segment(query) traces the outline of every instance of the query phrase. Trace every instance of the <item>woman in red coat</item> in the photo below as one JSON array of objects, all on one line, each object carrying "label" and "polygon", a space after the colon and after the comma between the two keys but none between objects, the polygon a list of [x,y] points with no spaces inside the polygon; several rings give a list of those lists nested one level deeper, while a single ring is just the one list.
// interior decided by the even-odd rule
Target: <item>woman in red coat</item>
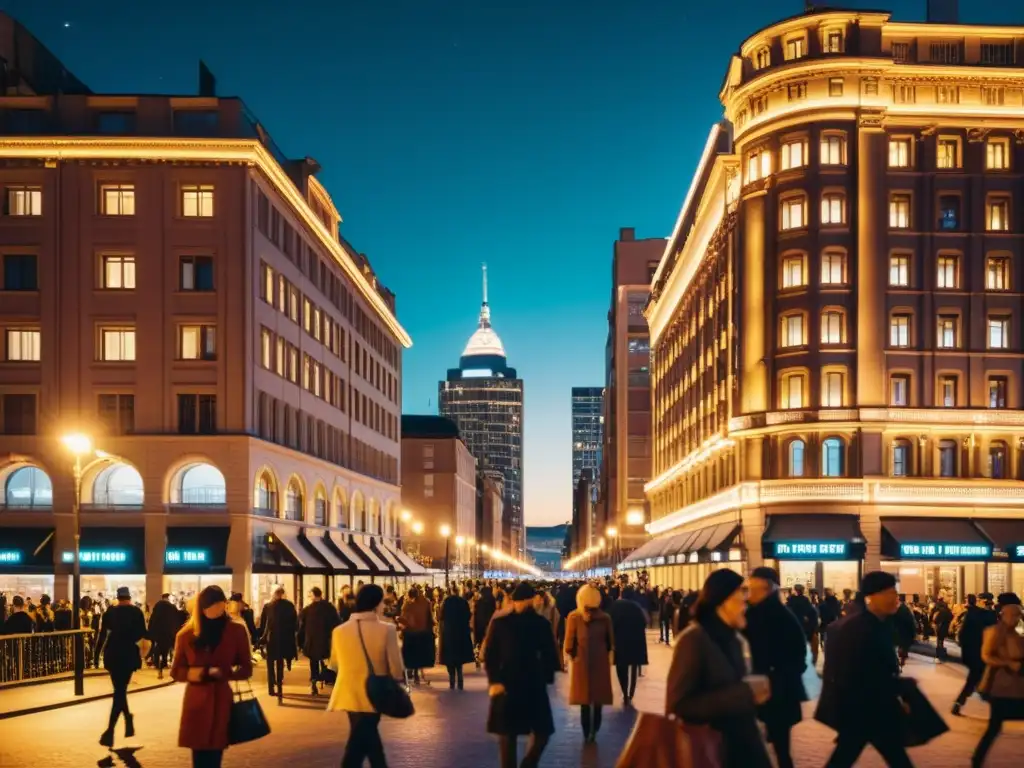
[{"label": "woman in red coat", "polygon": [[209,586],[200,593],[193,616],[177,636],[171,674],[174,680],[187,683],[179,731],[179,746],[192,750],[194,768],[219,768],[229,741],[229,722],[233,699],[231,680],[248,680],[253,672],[248,634],[243,624],[232,621],[226,613],[226,596],[219,586]]}]

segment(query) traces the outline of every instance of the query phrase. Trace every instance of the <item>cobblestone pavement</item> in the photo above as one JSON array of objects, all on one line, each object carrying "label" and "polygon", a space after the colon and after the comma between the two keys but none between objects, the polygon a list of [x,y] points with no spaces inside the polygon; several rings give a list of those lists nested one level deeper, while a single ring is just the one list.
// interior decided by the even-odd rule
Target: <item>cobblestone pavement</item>
[{"label": "cobblestone pavement", "polygon": [[[413,691],[418,714],[407,722],[386,721],[382,727],[390,768],[489,768],[497,765],[494,743],[484,730],[487,708],[485,678],[467,666],[466,691],[449,691],[443,668],[429,673],[433,684]],[[324,713],[326,698],[314,699],[309,695],[306,666],[299,664],[288,674],[283,707],[268,697],[262,668],[253,683],[275,731],[266,739],[229,750],[224,768],[273,765],[287,761],[309,768],[338,766],[347,733],[347,719],[343,713]],[[54,768],[93,766],[107,753],[95,743],[105,724],[110,701],[99,701],[59,710],[0,721],[0,767],[47,766]],[[597,746],[583,746],[577,711],[566,706],[567,679],[563,674],[552,692],[557,731],[541,763],[548,768],[612,768],[636,716],[619,704],[607,710]],[[130,743],[143,748],[111,764],[155,768],[188,765],[188,754],[176,746],[182,686],[135,693],[130,699],[139,735]],[[965,768],[972,749],[985,727],[988,707],[975,698],[965,707],[966,718],[948,718],[952,731],[929,745],[910,751],[915,764],[932,768]],[[953,665],[936,666],[922,658],[913,658],[907,667],[939,710],[946,714],[964,678],[963,669]],[[810,701],[805,708],[807,719],[792,732],[797,768],[820,768],[831,750],[832,732],[810,719],[815,705]],[[655,636],[650,634],[651,665],[638,685],[636,708],[656,712],[662,707],[670,650],[653,643]],[[1024,724],[1010,724],[990,756],[988,768],[1019,766],[1024,743]],[[858,765],[871,767],[884,765],[874,752],[867,750]],[[807,674],[810,691],[816,696],[819,685],[814,671]]]}]

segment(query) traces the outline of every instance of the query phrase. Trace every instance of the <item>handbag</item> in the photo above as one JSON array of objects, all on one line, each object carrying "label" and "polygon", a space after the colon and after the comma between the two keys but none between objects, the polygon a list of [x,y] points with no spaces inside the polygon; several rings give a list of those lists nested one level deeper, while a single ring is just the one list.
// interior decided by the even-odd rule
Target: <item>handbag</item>
[{"label": "handbag", "polygon": [[359,622],[357,629],[369,673],[365,688],[367,696],[375,711],[382,715],[399,719],[407,718],[414,714],[415,710],[410,696],[400,683],[389,675],[377,675],[370,657],[366,648],[362,632],[361,622]]},{"label": "handbag", "polygon": [[264,737],[270,734],[271,729],[260,704],[254,695],[250,683],[247,691],[241,691],[237,681],[236,683],[229,719],[229,744],[234,745],[250,742]]},{"label": "handbag", "polygon": [[623,751],[615,764],[615,768],[721,768],[722,743],[721,735],[710,727],[685,724],[672,716],[641,712],[638,716]]}]

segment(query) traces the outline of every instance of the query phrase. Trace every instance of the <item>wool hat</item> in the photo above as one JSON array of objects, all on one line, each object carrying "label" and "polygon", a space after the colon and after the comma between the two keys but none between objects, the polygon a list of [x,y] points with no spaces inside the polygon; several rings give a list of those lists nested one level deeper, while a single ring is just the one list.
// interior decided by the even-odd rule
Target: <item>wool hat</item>
[{"label": "wool hat", "polygon": [[897,581],[895,576],[884,571],[873,571],[866,574],[861,581],[860,592],[862,596],[868,596],[876,594],[889,589],[895,589]]},{"label": "wool hat", "polygon": [[116,589],[116,596],[118,600],[127,600],[131,599],[131,594],[130,590],[127,586],[123,586]]},{"label": "wool hat", "polygon": [[723,569],[712,572],[706,580],[701,590],[699,601],[707,608],[716,608],[726,601],[731,595],[743,585],[744,578],[730,569]]},{"label": "wool hat", "polygon": [[770,581],[776,585],[780,585],[780,578],[777,570],[767,566],[761,566],[753,570],[750,575],[751,578],[756,578]]},{"label": "wool hat", "polygon": [[997,602],[1000,607],[1010,605],[1022,606],[1021,598],[1015,593],[1011,592],[1006,593],[1002,593],[997,597]]},{"label": "wool hat", "polygon": [[526,582],[521,582],[512,593],[511,596],[512,601],[517,601],[533,599],[535,595],[535,590],[533,586]]}]

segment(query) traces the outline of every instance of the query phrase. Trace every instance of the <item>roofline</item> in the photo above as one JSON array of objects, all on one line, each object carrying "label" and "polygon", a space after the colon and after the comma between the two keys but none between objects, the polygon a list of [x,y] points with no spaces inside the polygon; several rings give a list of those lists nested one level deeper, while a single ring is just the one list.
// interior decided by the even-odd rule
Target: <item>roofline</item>
[{"label": "roofline", "polygon": [[[780,26],[803,19],[808,19],[821,16],[838,15],[863,17],[868,16],[880,16],[887,20],[892,17],[892,11],[883,9],[860,9],[836,7],[817,7],[800,13],[776,20],[758,29],[744,38],[738,50],[741,51],[750,44],[752,40],[773,27]],[[928,22],[919,22],[924,25]]]}]

